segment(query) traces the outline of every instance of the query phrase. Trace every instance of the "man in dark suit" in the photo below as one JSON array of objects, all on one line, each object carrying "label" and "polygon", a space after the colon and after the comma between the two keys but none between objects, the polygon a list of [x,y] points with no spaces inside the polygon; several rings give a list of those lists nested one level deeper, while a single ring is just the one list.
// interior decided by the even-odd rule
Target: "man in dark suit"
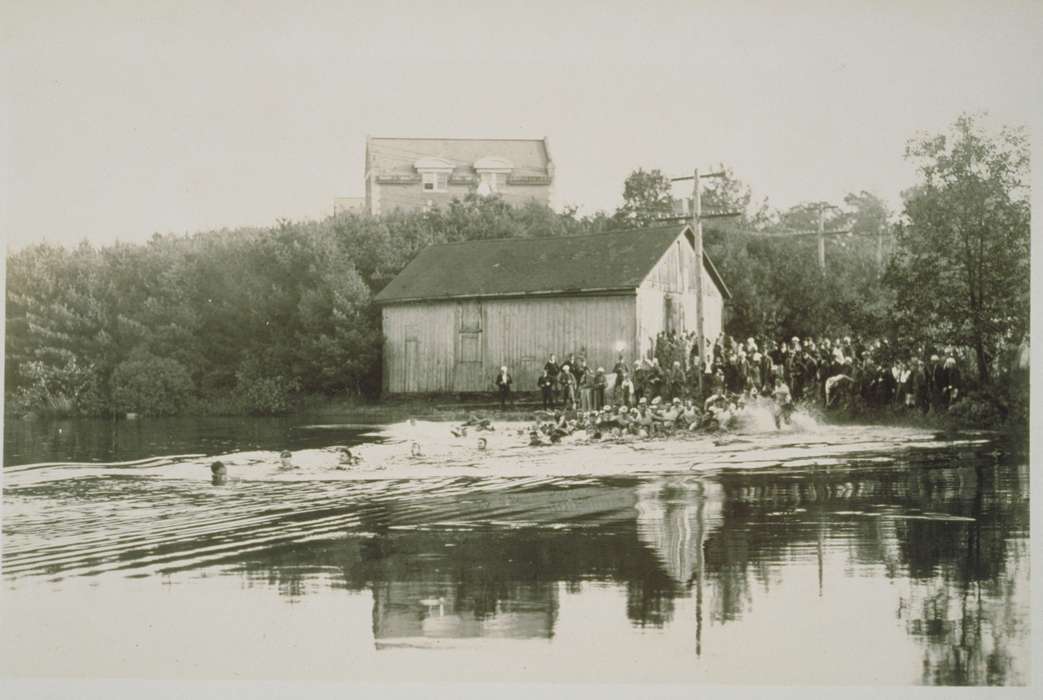
[{"label": "man in dark suit", "polygon": [[495,379],[495,383],[499,391],[500,403],[501,409],[505,409],[507,403],[510,399],[510,389],[512,382],[511,376],[508,372],[506,366],[502,366]]},{"label": "man in dark suit", "polygon": [[553,395],[554,385],[554,381],[552,380],[546,367],[545,367],[542,374],[537,381],[537,385],[541,392],[543,401],[543,409],[554,409],[554,399]]},{"label": "man in dark suit", "polygon": [[545,372],[550,377],[552,396],[552,406],[557,403],[559,396],[559,380],[560,366],[557,361],[555,354],[551,354],[549,359],[544,368]]}]

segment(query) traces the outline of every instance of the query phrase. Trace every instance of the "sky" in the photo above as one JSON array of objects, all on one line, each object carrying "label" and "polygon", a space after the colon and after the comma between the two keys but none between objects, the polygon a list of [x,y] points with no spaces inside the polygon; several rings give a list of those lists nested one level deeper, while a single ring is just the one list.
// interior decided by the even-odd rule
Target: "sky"
[{"label": "sky", "polygon": [[181,233],[326,216],[336,196],[361,196],[365,136],[548,137],[556,167],[555,206],[576,205],[585,213],[618,206],[625,176],[640,166],[679,175],[723,162],[775,208],[819,199],[840,202],[847,192],[869,190],[897,207],[900,191],[915,182],[915,171],[903,158],[904,144],[918,133],[943,131],[962,112],[988,111],[993,124],[1031,125],[1041,93],[1043,3],[1005,0],[990,2],[631,2],[270,2],[61,2],[0,0],[3,65],[0,220],[10,251],[38,241],[65,244],[145,241],[155,233]]}]

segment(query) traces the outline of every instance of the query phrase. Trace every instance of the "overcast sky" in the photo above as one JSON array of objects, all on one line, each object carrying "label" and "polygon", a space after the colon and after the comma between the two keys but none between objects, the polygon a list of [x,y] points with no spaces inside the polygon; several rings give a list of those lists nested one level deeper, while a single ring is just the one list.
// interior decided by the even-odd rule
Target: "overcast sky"
[{"label": "overcast sky", "polygon": [[330,212],[334,196],[362,195],[364,136],[548,137],[557,169],[556,204],[578,204],[585,212],[617,206],[624,176],[637,167],[658,168],[675,175],[723,161],[775,207],[811,200],[840,200],[847,192],[868,189],[894,203],[914,176],[902,157],[905,141],[919,130],[940,131],[962,111],[989,110],[995,123],[1030,125],[1040,95],[1042,10],[1039,2],[695,2],[346,2],[4,2],[0,28],[4,48],[2,229],[14,249],[39,240],[66,243],[146,240],[154,232],[187,232],[320,216]]}]

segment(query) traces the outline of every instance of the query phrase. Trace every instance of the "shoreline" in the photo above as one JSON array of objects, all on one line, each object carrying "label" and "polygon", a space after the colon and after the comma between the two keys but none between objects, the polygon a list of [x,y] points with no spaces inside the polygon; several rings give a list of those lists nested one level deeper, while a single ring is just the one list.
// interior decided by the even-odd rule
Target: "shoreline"
[{"label": "shoreline", "polygon": [[[131,419],[124,416],[83,416],[31,412],[21,415],[14,411],[5,410],[5,421],[48,421],[86,419],[135,420],[146,421],[158,418],[270,418],[307,416],[393,423],[413,419],[440,422],[464,421],[473,415],[507,421],[532,421],[535,413],[543,410],[541,400],[535,395],[519,393],[506,409],[501,409],[496,395],[477,395],[404,397],[394,396],[376,400],[361,400],[357,398],[313,396],[298,397],[290,411],[272,416],[259,416],[241,412],[196,410],[168,416],[141,416]],[[944,434],[955,434],[970,431],[983,431],[1005,436],[1013,443],[1021,442],[1027,451],[1030,427],[1012,419],[986,426],[967,424],[954,415],[932,413],[924,414],[901,407],[879,407],[853,411],[838,409],[824,410],[819,404],[804,404],[799,407],[821,422],[836,425],[864,425],[909,427],[935,431]]]}]

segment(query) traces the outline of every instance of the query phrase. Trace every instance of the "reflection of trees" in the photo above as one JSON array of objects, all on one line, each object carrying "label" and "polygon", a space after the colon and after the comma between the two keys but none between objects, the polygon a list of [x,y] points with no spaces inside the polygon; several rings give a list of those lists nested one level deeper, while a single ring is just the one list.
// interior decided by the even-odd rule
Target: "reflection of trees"
[{"label": "reflection of trees", "polygon": [[[889,577],[908,576],[911,582],[910,594],[900,596],[898,615],[910,635],[924,643],[924,682],[950,684],[993,684],[1009,682],[1014,660],[1012,647],[1023,634],[1018,598],[1012,589],[1015,571],[1028,569],[1023,537],[1028,533],[1027,476],[1023,469],[989,464],[990,458],[980,455],[961,464],[950,461],[929,468],[889,469],[823,469],[807,474],[721,474],[720,479],[724,496],[721,527],[710,533],[706,545],[707,578],[713,592],[713,617],[723,621],[736,619],[751,601],[750,586],[757,582],[767,585],[772,573],[800,549],[814,543],[821,558],[821,538],[844,536],[852,545],[852,560],[863,565],[882,565]],[[838,518],[836,511],[852,513]]]},{"label": "reflection of trees", "polygon": [[[263,560],[253,559],[242,565],[249,577],[263,579],[285,591],[308,589],[291,583],[300,573],[334,565],[342,572],[343,585],[352,590],[373,590],[375,626],[381,633],[420,636],[437,627],[437,634],[550,636],[556,613],[559,582],[575,592],[584,580],[610,580],[622,583],[627,589],[627,614],[635,624],[662,625],[669,621],[679,587],[656,561],[655,555],[635,538],[632,506],[634,499],[633,482],[584,490],[555,488],[546,491],[473,498],[468,504],[468,516],[478,519],[485,511],[501,519],[507,506],[529,516],[539,511],[558,524],[575,523],[578,527],[564,531],[531,526],[515,530],[477,525],[473,529],[437,528],[429,530],[403,528],[403,521],[416,521],[416,512],[393,502],[371,503],[357,511],[362,530],[372,534],[335,542],[306,542],[269,550]],[[447,504],[430,500],[425,502],[425,513],[440,512]],[[605,521],[589,522],[592,513],[613,513]],[[542,614],[546,622],[534,622]]]},{"label": "reflection of trees", "polygon": [[[986,455],[983,468],[974,468],[974,460],[933,462],[908,468],[870,464],[768,472],[725,472],[703,479],[677,477],[650,482],[608,483],[589,489],[552,489],[511,496],[511,507],[578,526],[560,531],[545,527],[403,530],[403,511],[395,505],[375,505],[360,517],[370,536],[289,546],[245,567],[290,591],[308,591],[292,581],[310,566],[336,566],[346,587],[374,592],[374,628],[379,640],[427,636],[548,636],[553,634],[560,588],[574,592],[586,580],[614,581],[626,587],[626,615],[636,625],[662,626],[672,622],[676,596],[694,596],[698,651],[703,617],[726,623],[740,619],[754,601],[754,587],[768,588],[794,560],[818,556],[820,596],[825,552],[842,548],[854,570],[882,570],[886,576],[900,580],[897,616],[909,635],[923,644],[925,683],[1016,683],[1012,670],[1022,651],[1015,647],[1025,635],[1024,590],[1011,588],[1018,572],[1027,580],[1028,559],[1023,542],[1028,530],[1027,471],[995,464]],[[468,502],[467,510],[485,507],[497,515],[508,503],[499,495],[494,503]],[[577,504],[602,499],[588,511],[613,514],[591,520]]]},{"label": "reflection of trees", "polygon": [[1014,645],[1027,638],[1027,611],[1017,608],[1019,572],[1027,582],[1028,559],[1024,541],[1013,538],[1028,532],[1028,506],[1020,494],[1024,493],[1023,476],[1017,469],[961,468],[954,476],[965,485],[960,492],[971,491],[971,497],[948,498],[946,490],[931,489],[925,499],[933,507],[944,504],[947,513],[974,519],[955,523],[911,520],[901,523],[898,532],[901,555],[913,580],[909,595],[901,598],[899,617],[905,620],[907,631],[924,644],[924,683],[960,685],[998,685],[1027,680],[1010,677],[1014,671]]}]

